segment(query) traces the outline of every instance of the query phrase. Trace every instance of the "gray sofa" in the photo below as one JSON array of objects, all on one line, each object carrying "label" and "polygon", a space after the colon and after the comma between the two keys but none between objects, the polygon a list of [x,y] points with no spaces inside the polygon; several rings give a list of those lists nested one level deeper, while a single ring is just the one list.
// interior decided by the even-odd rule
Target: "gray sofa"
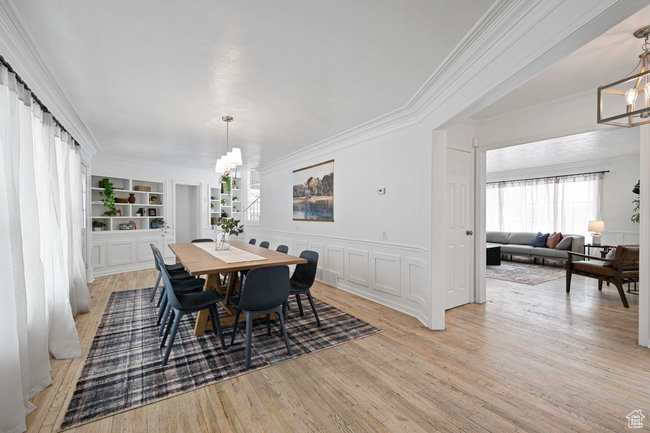
[{"label": "gray sofa", "polygon": [[[563,237],[571,237],[571,248],[566,250],[542,247],[533,247],[532,243],[537,233],[519,232],[501,232],[494,231],[487,232],[486,241],[488,246],[500,246],[502,256],[522,256],[532,258],[535,262],[538,258],[543,259],[568,260],[568,251],[584,254],[584,236],[567,234]],[[574,256],[573,260],[582,260],[582,258]]]}]

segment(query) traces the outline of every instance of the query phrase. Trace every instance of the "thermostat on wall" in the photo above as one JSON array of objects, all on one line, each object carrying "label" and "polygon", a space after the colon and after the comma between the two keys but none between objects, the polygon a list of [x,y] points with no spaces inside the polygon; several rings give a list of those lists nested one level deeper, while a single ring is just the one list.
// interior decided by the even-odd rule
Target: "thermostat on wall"
[{"label": "thermostat on wall", "polygon": [[384,187],[379,187],[377,191],[378,195],[385,195],[386,191],[386,188]]}]

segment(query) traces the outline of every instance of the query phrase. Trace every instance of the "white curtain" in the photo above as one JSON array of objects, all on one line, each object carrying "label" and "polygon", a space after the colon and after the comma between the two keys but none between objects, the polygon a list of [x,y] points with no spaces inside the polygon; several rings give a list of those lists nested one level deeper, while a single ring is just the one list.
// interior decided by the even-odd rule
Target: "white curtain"
[{"label": "white curtain", "polygon": [[601,219],[603,173],[598,173],[488,183],[486,191],[486,227],[488,231],[531,232],[577,234],[587,235],[588,221]]},{"label": "white curtain", "polygon": [[0,262],[2,300],[0,304],[0,377],[3,388],[0,394],[0,433],[25,431],[25,415],[35,408],[28,399],[51,383],[49,357],[68,358],[80,356],[81,351],[73,314],[88,311],[90,302],[81,250],[81,202],[80,157],[73,140],[53,123],[51,115],[43,112],[30,94],[5,67],[0,66],[0,241],[3,253]]}]

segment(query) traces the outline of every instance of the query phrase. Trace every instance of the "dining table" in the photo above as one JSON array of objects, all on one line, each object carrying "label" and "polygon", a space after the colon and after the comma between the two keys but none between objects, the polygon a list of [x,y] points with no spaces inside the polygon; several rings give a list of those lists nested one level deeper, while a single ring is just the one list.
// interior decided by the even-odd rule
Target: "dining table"
[{"label": "dining table", "polygon": [[[239,272],[261,267],[307,263],[306,259],[286,254],[238,241],[232,241],[228,250],[216,250],[216,242],[174,243],[169,245],[170,250],[174,253],[177,263],[181,263],[191,276],[201,276],[205,278],[204,290],[217,290],[224,296],[221,305],[227,313],[219,316],[222,324],[234,323],[236,310],[230,302],[237,284]],[[209,313],[207,309],[199,311],[195,322],[194,331],[195,336],[203,335],[209,324]]]}]

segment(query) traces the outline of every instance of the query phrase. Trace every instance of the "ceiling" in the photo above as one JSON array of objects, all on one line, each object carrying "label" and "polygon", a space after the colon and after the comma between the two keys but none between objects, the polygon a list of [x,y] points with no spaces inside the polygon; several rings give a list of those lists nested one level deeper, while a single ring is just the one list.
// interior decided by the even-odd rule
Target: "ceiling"
[{"label": "ceiling", "polygon": [[404,105],[489,7],[493,0],[384,0],[328,1],[278,0],[271,2],[205,0],[166,1],[13,0],[21,20],[50,71],[107,154],[211,170],[217,157],[225,152],[225,126],[220,117],[226,114],[236,117],[230,129],[231,145],[241,146],[245,161],[253,168],[278,159],[284,155],[334,135]]},{"label": "ceiling", "polygon": [[[486,166],[488,174],[548,167],[561,161],[561,165],[579,164],[591,161],[599,161],[612,159],[629,155],[639,155],[639,128],[612,128],[530,143],[488,151],[486,158]],[[549,164],[549,160],[554,162]]]},{"label": "ceiling", "polygon": [[551,101],[577,93],[591,91],[595,94],[598,87],[628,76],[637,63],[643,41],[631,35],[636,30],[650,24],[650,6],[648,6],[545,70],[523,85],[489,106],[473,115],[473,119],[482,120],[505,113],[515,111],[529,106]]}]

